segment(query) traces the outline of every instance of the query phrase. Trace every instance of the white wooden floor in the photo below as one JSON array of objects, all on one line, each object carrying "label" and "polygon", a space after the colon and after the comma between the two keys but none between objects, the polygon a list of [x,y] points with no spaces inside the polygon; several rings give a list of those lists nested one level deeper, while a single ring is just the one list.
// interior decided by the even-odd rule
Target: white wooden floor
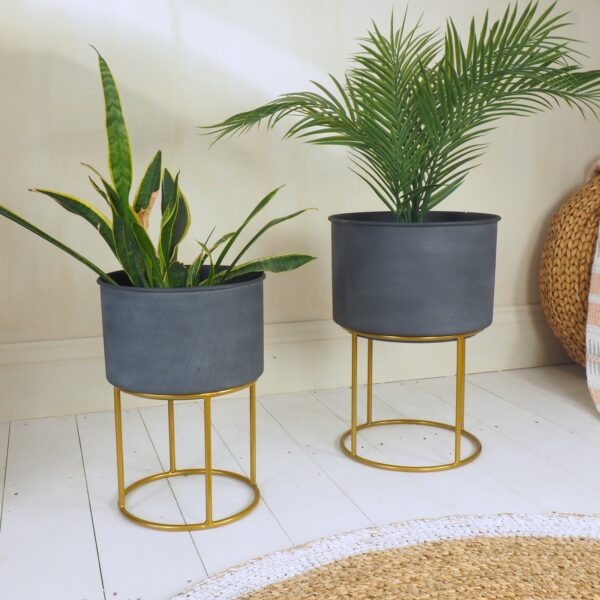
[{"label": "white wooden floor", "polygon": [[[456,514],[558,511],[584,513],[600,513],[600,419],[587,394],[583,371],[571,365],[468,376],[466,426],[480,438],[485,448],[479,460],[459,470],[427,474],[394,473],[370,468],[352,462],[338,451],[338,436],[348,426],[349,394],[347,388],[260,398],[258,412],[259,444],[258,454],[259,482],[263,499],[255,512],[240,522],[219,529],[189,534],[153,531],[131,524],[117,511],[113,415],[108,412],[0,424],[0,598],[8,600],[163,600],[181,591],[191,583],[247,559],[343,531],[414,518]],[[452,422],[454,382],[448,378],[376,385],[376,418],[412,416]],[[127,411],[124,419],[127,481],[166,468],[167,456],[166,406]],[[385,461],[424,463],[449,460],[452,446],[451,433],[428,431],[414,427],[388,428],[361,437],[361,451]],[[171,483],[158,482],[132,496],[131,507],[147,517],[162,520],[203,520],[201,479],[189,477]],[[247,399],[223,399],[213,402],[214,464],[219,468],[248,471]],[[178,466],[197,465],[203,460],[202,411],[196,403],[177,404]],[[249,497],[245,489],[232,481],[215,487],[216,513],[238,509]]]}]

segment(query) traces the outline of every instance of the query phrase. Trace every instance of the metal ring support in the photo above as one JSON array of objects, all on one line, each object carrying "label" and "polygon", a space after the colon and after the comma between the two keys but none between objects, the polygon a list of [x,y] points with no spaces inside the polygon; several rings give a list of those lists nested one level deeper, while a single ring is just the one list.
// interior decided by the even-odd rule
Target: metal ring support
[{"label": "metal ring support", "polygon": [[[482,447],[477,437],[464,429],[465,371],[466,340],[478,333],[477,331],[463,334],[436,336],[400,336],[373,334],[349,330],[352,340],[351,418],[351,428],[343,434],[340,440],[340,446],[343,452],[352,459],[367,465],[388,470],[410,472],[429,472],[453,469],[470,463],[481,453]],[[373,340],[416,343],[457,341],[456,365],[456,392],[455,425],[422,419],[401,419],[373,420]],[[387,425],[419,425],[454,431],[454,462],[435,465],[413,466],[385,463],[369,459],[357,453],[357,435],[359,431]],[[358,337],[367,339],[368,344],[367,355],[367,421],[358,425],[358,399],[357,369]],[[474,444],[474,451],[466,457],[461,457],[461,448],[463,436]],[[350,437],[350,449],[345,443]]]},{"label": "metal ring support", "polygon": [[[202,394],[176,395],[155,395],[133,392],[114,388],[115,421],[118,491],[118,507],[125,516],[138,524],[155,529],[173,531],[185,531],[200,530],[218,527],[237,521],[251,512],[260,501],[260,492],[256,482],[256,391],[255,382],[234,388]],[[123,451],[123,440],[121,392],[140,397],[167,401],[169,441],[169,470],[153,474],[125,486]],[[197,523],[166,523],[153,521],[139,517],[128,510],[126,506],[126,498],[129,493],[151,482],[186,475],[203,475],[205,483],[204,503],[205,507],[205,521]],[[211,399],[245,389],[249,388],[250,412],[250,477],[230,471],[213,468],[212,461],[212,438]],[[204,430],[205,464],[203,468],[187,469],[178,469],[176,465],[176,450],[174,404],[175,400],[204,400]],[[253,498],[247,506],[238,512],[218,519],[213,518],[213,476],[225,477],[243,482],[253,491]]]}]

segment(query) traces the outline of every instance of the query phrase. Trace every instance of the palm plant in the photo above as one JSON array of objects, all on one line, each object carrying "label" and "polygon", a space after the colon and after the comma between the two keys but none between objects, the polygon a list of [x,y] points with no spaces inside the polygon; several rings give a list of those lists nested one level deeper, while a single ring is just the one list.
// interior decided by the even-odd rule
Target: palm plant
[{"label": "palm plant", "polygon": [[521,10],[517,4],[508,7],[499,21],[490,22],[487,13],[480,27],[472,20],[466,42],[461,37],[452,19],[448,19],[444,37],[435,32],[422,32],[420,26],[408,27],[406,13],[399,28],[394,27],[393,15],[387,35],[376,26],[360,42],[360,51],[353,56],[353,65],[340,80],[331,75],[332,89],[313,81],[316,91],[285,94],[263,106],[233,116],[207,129],[219,139],[235,132],[244,132],[264,121],[269,129],[288,115],[298,118],[285,133],[284,138],[299,137],[313,144],[349,146],[354,173],[364,180],[400,222],[421,222],[430,210],[456,190],[475,166],[485,147],[481,139],[503,115],[524,116],[549,109],[562,102],[581,111],[594,110],[600,106],[600,71],[583,71],[578,60],[580,54],[574,47],[574,40],[562,35],[566,14],[556,13],[556,2],[543,11],[535,2],[530,2]]},{"label": "palm plant", "polygon": [[[254,243],[272,227],[306,211],[302,210],[268,221],[243,247],[226,266],[228,256],[234,244],[250,222],[273,198],[280,188],[273,190],[259,202],[239,227],[211,244],[212,232],[204,242],[199,242],[199,253],[189,266],[178,261],[178,247],[188,231],[191,221],[188,203],[179,186],[178,175],[173,176],[168,169],[162,170],[160,150],[153,158],[148,166],[131,203],[132,161],[128,135],[117,87],[106,61],[98,54],[100,73],[104,94],[111,183],[91,166],[85,165],[91,170],[90,183],[108,207],[112,216],[112,222],[93,205],[79,198],[46,189],[30,190],[46,195],[68,211],[82,217],[96,229],[110,248],[134,286],[155,288],[176,287],[189,287],[221,284],[246,274],[263,271],[280,272],[295,269],[315,258],[307,255],[293,254],[265,257],[244,262],[239,262]],[[80,254],[5,207],[0,205],[0,214],[38,235],[72,256],[94,271],[106,282],[117,285],[115,279]],[[155,246],[148,234],[149,216],[160,192],[161,220],[159,241]]]}]

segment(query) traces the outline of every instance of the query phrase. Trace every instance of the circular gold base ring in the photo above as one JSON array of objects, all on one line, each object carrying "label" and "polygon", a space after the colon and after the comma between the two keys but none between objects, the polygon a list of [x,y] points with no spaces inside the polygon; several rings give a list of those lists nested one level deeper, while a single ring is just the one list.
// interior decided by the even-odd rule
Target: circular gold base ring
[{"label": "circular gold base ring", "polygon": [[[166,523],[147,520],[131,513],[124,504],[119,506],[120,511],[127,517],[138,524],[154,529],[174,531],[191,531],[209,529],[219,527],[241,519],[252,511],[257,505],[260,499],[260,492],[258,486],[252,483],[250,479],[243,475],[230,471],[218,469],[212,469],[212,475],[227,477],[241,481],[250,487],[254,493],[252,501],[242,510],[232,515],[220,519],[188,524]],[[131,492],[151,482],[172,477],[191,475],[205,475],[206,469],[179,469],[175,471],[157,473],[138,480],[127,486],[124,491],[125,497]]]},{"label": "circular gold base ring", "polygon": [[[424,466],[406,466],[380,462],[365,458],[357,454],[353,454],[346,446],[345,442],[351,436],[351,430],[347,430],[342,436],[340,440],[340,447],[345,454],[354,460],[370,466],[388,470],[408,472],[430,472],[448,470],[456,468],[467,464],[471,462],[480,455],[482,448],[481,443],[476,436],[469,432],[464,430],[462,432],[462,436],[470,440],[475,445],[475,450],[468,456],[457,461],[450,463],[438,465]],[[455,426],[435,421],[411,419],[394,419],[392,420],[380,420],[362,424],[357,426],[357,431],[387,425],[421,425],[439,428],[455,432]]]}]

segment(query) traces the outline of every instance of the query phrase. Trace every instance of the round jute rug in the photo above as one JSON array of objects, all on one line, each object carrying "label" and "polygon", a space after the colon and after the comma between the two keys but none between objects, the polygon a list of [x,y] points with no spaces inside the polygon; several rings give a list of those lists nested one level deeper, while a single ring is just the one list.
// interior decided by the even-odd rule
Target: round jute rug
[{"label": "round jute rug", "polygon": [[252,561],[197,584],[173,600],[364,600],[379,599],[476,600],[535,600],[600,599],[600,516],[555,514],[547,515],[520,515],[507,514],[492,516],[465,516],[413,521],[338,535]]}]

